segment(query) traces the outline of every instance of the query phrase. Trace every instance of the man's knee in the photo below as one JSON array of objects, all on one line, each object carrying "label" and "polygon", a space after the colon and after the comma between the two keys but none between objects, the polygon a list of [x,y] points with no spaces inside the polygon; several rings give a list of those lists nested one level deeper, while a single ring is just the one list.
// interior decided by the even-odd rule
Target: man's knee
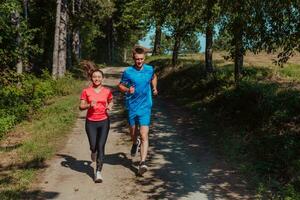
[{"label": "man's knee", "polygon": [[148,140],[149,127],[147,126],[141,126],[140,128],[141,140],[144,141]]}]

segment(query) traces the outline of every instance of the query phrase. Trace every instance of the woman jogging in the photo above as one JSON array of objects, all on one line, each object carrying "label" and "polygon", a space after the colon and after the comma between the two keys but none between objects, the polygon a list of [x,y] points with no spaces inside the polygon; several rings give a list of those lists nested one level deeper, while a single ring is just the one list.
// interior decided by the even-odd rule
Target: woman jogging
[{"label": "woman jogging", "polygon": [[104,73],[98,69],[94,69],[90,74],[91,79],[92,83],[89,87],[84,89],[81,95],[80,110],[84,110],[87,109],[86,122],[86,132],[88,137],[91,153],[91,159],[94,163],[96,160],[95,183],[102,182],[103,180],[101,173],[104,158],[105,146],[109,130],[110,125],[109,118],[107,111],[112,109],[113,103],[112,98],[113,98],[111,90],[103,86],[102,82],[104,78]]}]

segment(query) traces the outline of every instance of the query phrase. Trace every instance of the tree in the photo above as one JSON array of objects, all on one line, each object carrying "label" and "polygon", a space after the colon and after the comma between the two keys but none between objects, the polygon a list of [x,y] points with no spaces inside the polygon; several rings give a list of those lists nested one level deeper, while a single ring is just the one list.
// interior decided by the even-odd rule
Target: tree
[{"label": "tree", "polygon": [[229,41],[228,50],[235,63],[235,80],[237,84],[239,83],[243,65],[243,57],[246,51],[257,53],[263,50],[267,50],[267,52],[280,52],[278,56],[278,64],[283,63],[287,61],[289,57],[291,57],[295,51],[299,51],[300,49],[299,43],[300,39],[299,29],[300,17],[299,1],[295,0],[289,1],[280,0],[272,1],[259,1],[255,0],[241,1],[234,1],[224,0],[220,3],[223,5],[222,10],[221,30],[225,32],[230,40]]},{"label": "tree", "polygon": [[213,72],[212,53],[213,55],[213,43],[214,27],[216,23],[216,21],[219,16],[220,11],[220,7],[218,4],[218,0],[207,0],[205,3],[205,7],[204,12],[205,18],[204,16],[205,22],[204,20],[205,28],[206,43],[205,50],[205,68],[207,73],[209,73]]},{"label": "tree", "polygon": [[[167,23],[168,30],[172,33],[172,37],[174,38],[174,44],[172,58],[172,64],[174,67],[177,63],[178,56],[182,40],[186,35],[195,31],[197,27],[197,23],[201,17],[202,7],[202,2],[198,0],[186,0],[182,1],[176,0],[172,0],[170,3],[170,12],[168,16]],[[192,15],[190,14],[193,13]]]},{"label": "tree", "polygon": [[67,34],[68,20],[67,7],[68,9],[67,0],[62,0],[61,11],[60,13],[61,15],[60,23],[59,28],[59,42],[58,61],[58,77],[63,77],[66,71],[67,53]]},{"label": "tree", "polygon": [[246,22],[248,13],[247,12],[246,4],[245,2],[235,1],[229,1],[225,0],[222,4],[227,5],[223,7],[223,18],[222,25],[224,29],[227,29],[232,38],[230,42],[231,43],[229,51],[231,56],[234,60],[234,72],[235,82],[238,84],[240,80],[240,76],[243,65],[243,58],[245,51],[244,47],[245,31]]},{"label": "tree", "polygon": [[[169,35],[165,32],[163,32],[161,33],[160,46],[160,50],[161,54],[170,54],[168,53],[172,52],[172,47],[173,49],[174,43],[173,45],[174,42],[171,35]],[[154,35],[150,38],[151,42],[151,46],[154,46],[155,44],[156,34]]]},{"label": "tree", "polygon": [[74,24],[72,28],[72,52],[75,57],[76,62],[78,63],[81,57],[81,47],[80,32],[80,28],[79,24],[75,23],[74,22],[77,18],[77,15],[80,15],[81,9],[81,4],[82,4],[81,0],[73,0],[72,3],[72,16],[74,20],[73,20],[73,24]]},{"label": "tree", "polygon": [[183,38],[181,47],[179,51],[181,53],[199,53],[201,48],[199,39],[198,38],[198,33],[196,32],[194,32],[187,35]]},{"label": "tree", "polygon": [[53,78],[63,77],[65,73],[66,69],[67,51],[67,25],[68,21],[67,12],[67,0],[57,0],[56,24],[55,29],[54,43],[53,54],[53,61],[52,74]]},{"label": "tree", "polygon": [[38,29],[29,27],[28,22],[21,16],[22,10],[22,5],[20,1],[14,0],[4,1],[0,4],[0,41],[0,69],[12,69],[22,74],[23,68],[23,64],[27,64],[31,56],[38,55],[41,50],[34,44],[33,37],[37,30]]},{"label": "tree", "polygon": [[57,0],[56,18],[55,29],[54,41],[53,56],[52,73],[53,78],[57,78],[58,77],[59,65],[59,49],[60,29],[61,21],[60,23],[61,17],[61,8],[62,0]]},{"label": "tree", "polygon": [[288,61],[289,58],[293,56],[295,52],[300,51],[300,4],[299,0],[283,1],[285,0],[278,0],[274,1],[268,1],[261,4],[261,8],[265,11],[261,18],[261,23],[260,31],[262,32],[262,36],[260,40],[256,44],[256,48],[259,50],[264,49],[268,52],[279,53],[276,63],[280,65]]},{"label": "tree", "polygon": [[[20,51],[21,48],[20,47],[21,42],[20,29],[19,31],[20,27],[20,16],[19,11],[15,10],[12,14],[12,19],[11,19],[13,24],[15,25],[16,29],[16,43],[18,51]],[[22,55],[18,55],[17,59],[16,70],[17,68],[17,73],[21,74],[23,71],[23,62],[21,56]]]},{"label": "tree", "polygon": [[169,12],[170,7],[169,6],[169,2],[165,0],[154,0],[152,1],[147,1],[150,3],[149,8],[150,12],[150,16],[151,24],[153,24],[154,27],[155,25],[155,38],[153,48],[152,55],[159,55],[162,53],[161,49],[161,45],[162,29],[165,23],[167,16]]},{"label": "tree", "polygon": [[241,73],[242,72],[244,55],[247,50],[254,52],[258,51],[257,50],[256,43],[257,39],[262,37],[262,33],[259,28],[263,24],[260,17],[265,11],[262,7],[263,2],[254,0],[244,1],[233,1],[225,0],[220,3],[224,5],[222,9],[222,19],[220,25],[221,29],[229,34],[230,40],[227,42],[230,42],[229,49],[230,56],[234,61],[234,75],[236,84],[239,85]]}]

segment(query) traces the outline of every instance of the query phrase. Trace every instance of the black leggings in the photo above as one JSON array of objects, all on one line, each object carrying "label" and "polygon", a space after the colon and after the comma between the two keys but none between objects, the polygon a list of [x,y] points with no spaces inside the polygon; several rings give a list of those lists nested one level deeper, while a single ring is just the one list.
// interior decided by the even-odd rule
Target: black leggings
[{"label": "black leggings", "polygon": [[105,150],[105,146],[107,139],[110,126],[110,122],[109,119],[104,119],[106,120],[98,121],[92,121],[86,120],[86,126],[85,126],[90,146],[90,150],[94,153],[97,152],[97,166],[100,167],[100,171],[101,170],[103,163],[104,156]]}]

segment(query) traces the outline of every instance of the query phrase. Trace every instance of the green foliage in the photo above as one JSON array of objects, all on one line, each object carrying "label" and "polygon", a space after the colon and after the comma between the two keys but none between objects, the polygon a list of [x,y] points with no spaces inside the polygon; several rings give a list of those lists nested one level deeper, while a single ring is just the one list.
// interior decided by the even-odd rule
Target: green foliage
[{"label": "green foliage", "polygon": [[0,100],[0,111],[1,115],[0,120],[0,139],[4,136],[6,132],[10,129],[18,122],[27,118],[31,116],[34,111],[45,105],[46,101],[55,96],[64,96],[72,93],[74,89],[75,81],[70,74],[65,77],[54,81],[46,70],[41,76],[41,78],[37,78],[37,77],[31,74],[17,74],[11,71],[7,71],[5,72],[1,73],[0,84],[1,85],[0,90],[1,99]]},{"label": "green foliage", "polygon": [[201,46],[200,47],[200,42],[198,38],[198,34],[195,32],[193,32],[184,37],[182,43],[180,51],[180,53],[196,53],[200,52]]},{"label": "green foliage", "polygon": [[[197,33],[195,32],[191,33],[190,33],[183,38],[182,44],[180,48],[179,52],[184,54],[185,53],[198,53],[200,50],[201,49],[200,42],[198,39]],[[161,52],[164,54],[169,54],[171,53],[174,47],[174,41],[171,35],[167,34],[166,32],[162,32],[161,39],[161,45],[160,43]],[[151,43],[152,47],[154,44],[155,36],[154,34],[151,38]]]},{"label": "green foliage", "polygon": [[[33,42],[33,38],[38,29],[34,28],[29,28],[27,23],[21,16],[17,17],[17,16],[22,10],[20,2],[14,0],[12,1],[7,1],[1,2],[0,7],[0,14],[1,12],[0,19],[0,69],[6,69],[8,68],[13,69],[17,59],[22,59],[24,64],[28,64],[29,60],[29,56],[33,56],[41,54],[41,49]],[[17,38],[21,38],[18,42]]]},{"label": "green foliage", "polygon": [[[237,136],[241,138],[239,142],[234,142],[240,146],[236,154],[243,152],[242,156],[251,168],[248,172],[255,174],[266,184],[268,188],[272,188],[277,195],[281,196],[281,190],[286,190],[286,185],[290,184],[299,194],[300,190],[295,187],[299,181],[299,169],[298,161],[300,158],[297,152],[300,147],[300,142],[297,135],[299,134],[297,128],[299,125],[299,107],[298,103],[300,99],[300,91],[281,89],[278,85],[243,81],[239,87],[232,90],[228,90],[207,105],[216,115],[218,119],[223,121],[224,124],[235,127]],[[236,138],[235,134],[228,137],[231,138]],[[240,130],[246,130],[241,133]],[[286,198],[289,195],[285,194]]]},{"label": "green foliage", "polygon": [[292,64],[288,64],[288,65],[281,68],[280,69],[279,71],[280,75],[286,78],[288,78],[294,80],[300,80],[300,69],[298,65]]},{"label": "green foliage", "polygon": [[[171,32],[173,37],[182,37],[182,38],[188,34],[193,32],[197,29],[200,24],[198,24],[201,20],[202,13],[203,3],[202,1],[194,0],[187,0],[183,1],[171,0],[169,6],[169,12],[167,13],[167,17],[166,26],[170,32]],[[192,15],[190,14],[193,13]]]},{"label": "green foliage", "polygon": [[4,137],[4,134],[7,132],[15,125],[16,121],[16,117],[12,115],[8,115],[3,108],[2,110],[1,108],[0,112],[1,116],[0,121],[0,128],[1,126],[0,133],[0,138]]},{"label": "green foliage", "polygon": [[78,95],[82,87],[82,82],[71,82],[73,83],[72,95],[60,97],[56,97],[54,102],[40,110],[35,116],[34,114],[30,123],[21,123],[20,125],[22,130],[26,130],[30,134],[30,138],[22,142],[22,145],[16,149],[18,156],[18,160],[23,167],[17,168],[13,166],[0,175],[0,199],[34,199],[39,191],[33,193],[28,191],[30,184],[35,180],[37,171],[44,166],[44,161],[54,155],[57,150],[59,141],[65,141],[65,135],[70,132],[70,130],[76,119],[78,112]]}]

